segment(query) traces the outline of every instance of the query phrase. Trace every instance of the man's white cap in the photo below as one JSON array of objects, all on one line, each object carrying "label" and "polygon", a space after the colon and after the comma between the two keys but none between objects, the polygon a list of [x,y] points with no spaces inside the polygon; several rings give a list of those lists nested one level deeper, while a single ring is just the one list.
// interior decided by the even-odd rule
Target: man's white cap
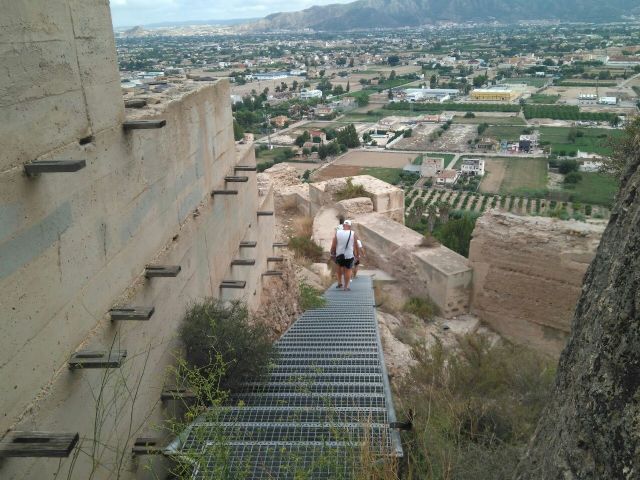
[{"label": "man's white cap", "polygon": [[352,222],[351,220],[346,220],[342,223],[345,225],[347,225],[351,226]]}]

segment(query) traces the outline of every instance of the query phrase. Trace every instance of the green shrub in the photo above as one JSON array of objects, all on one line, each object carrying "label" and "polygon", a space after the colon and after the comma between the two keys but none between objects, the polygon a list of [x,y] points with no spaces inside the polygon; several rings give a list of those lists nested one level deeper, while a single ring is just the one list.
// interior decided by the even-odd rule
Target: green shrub
[{"label": "green shrub", "polygon": [[[478,213],[465,212],[460,218],[450,220],[445,224],[437,228],[434,232],[434,236],[444,245],[462,255],[468,258],[471,237],[475,224],[475,222],[479,215]],[[467,197],[463,203],[463,210],[466,205]]]},{"label": "green shrub", "polygon": [[317,245],[314,241],[307,237],[299,236],[291,238],[288,243],[288,248],[291,249],[298,258],[306,258],[312,261],[320,261],[322,258],[323,251],[321,246]]},{"label": "green shrub", "polygon": [[434,316],[438,314],[438,308],[431,300],[427,298],[417,297],[412,297],[407,301],[403,307],[403,310],[408,313],[415,315],[425,321],[431,320]]},{"label": "green shrub", "polygon": [[346,179],[346,183],[344,187],[340,190],[336,192],[335,196],[337,201],[340,201],[354,198],[367,197],[371,198],[373,196],[365,190],[364,186],[360,185],[354,185],[351,177]]},{"label": "green shrub", "polygon": [[301,282],[299,288],[299,302],[300,308],[304,311],[308,310],[322,307],[326,304],[326,300],[321,296],[321,292],[314,288],[304,282]]},{"label": "green shrub", "polygon": [[248,377],[257,377],[261,375],[275,353],[267,328],[263,323],[249,322],[248,310],[245,303],[240,301],[225,302],[219,299],[207,298],[201,302],[191,305],[187,311],[179,330],[179,336],[185,350],[185,359],[189,366],[198,370],[204,375],[217,373],[221,364],[224,371],[220,379],[220,384],[222,388],[231,390]]},{"label": "green shrub", "polygon": [[582,175],[575,171],[573,171],[566,174],[564,179],[564,183],[567,184],[577,184],[582,179]]},{"label": "green shrub", "polygon": [[459,348],[446,350],[440,342],[429,348],[425,344],[413,347],[413,356],[416,361],[400,386],[398,398],[400,410],[414,412],[413,429],[406,434],[407,478],[424,479],[502,480],[510,479],[529,439],[533,433],[541,412],[551,397],[554,377],[554,362],[526,347],[502,343],[494,346],[484,337],[473,335],[460,338]]}]

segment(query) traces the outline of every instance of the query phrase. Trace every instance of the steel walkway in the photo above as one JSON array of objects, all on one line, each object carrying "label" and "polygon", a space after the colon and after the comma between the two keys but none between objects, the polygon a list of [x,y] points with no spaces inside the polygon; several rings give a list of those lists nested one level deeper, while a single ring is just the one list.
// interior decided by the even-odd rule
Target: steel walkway
[{"label": "steel walkway", "polygon": [[350,292],[338,291],[334,286],[325,292],[326,306],[306,311],[276,343],[279,357],[265,378],[257,382],[246,382],[230,400],[229,405],[217,408],[200,418],[189,427],[177,452],[192,456],[197,470],[194,479],[291,479],[295,478],[326,479],[350,478],[358,468],[361,457],[373,461],[384,456],[403,456],[398,433],[388,425],[396,420],[378,329],[371,277],[359,277],[354,281]]}]

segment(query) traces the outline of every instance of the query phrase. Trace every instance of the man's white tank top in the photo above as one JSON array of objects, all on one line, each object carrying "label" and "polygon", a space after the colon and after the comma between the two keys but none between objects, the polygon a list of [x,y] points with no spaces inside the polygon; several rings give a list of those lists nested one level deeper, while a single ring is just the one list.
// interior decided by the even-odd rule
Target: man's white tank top
[{"label": "man's white tank top", "polygon": [[353,231],[341,230],[336,232],[337,243],[336,248],[336,255],[340,255],[343,254],[346,259],[354,258],[354,244],[355,234]]}]

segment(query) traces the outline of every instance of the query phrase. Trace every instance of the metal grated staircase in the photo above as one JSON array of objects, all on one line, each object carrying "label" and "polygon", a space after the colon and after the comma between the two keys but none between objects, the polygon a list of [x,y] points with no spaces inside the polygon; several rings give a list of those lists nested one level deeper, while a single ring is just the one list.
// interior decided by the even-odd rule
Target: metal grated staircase
[{"label": "metal grated staircase", "polygon": [[396,420],[378,329],[371,277],[359,277],[353,281],[350,293],[333,288],[325,291],[326,306],[306,311],[276,343],[279,357],[262,381],[244,383],[225,406],[214,409],[213,420],[209,412],[194,422],[170,451],[174,455],[197,458],[194,479],[224,478],[243,479],[291,479],[295,478],[326,479],[351,478],[358,469],[364,452],[369,462],[388,456],[402,457],[399,433],[388,425]]}]

